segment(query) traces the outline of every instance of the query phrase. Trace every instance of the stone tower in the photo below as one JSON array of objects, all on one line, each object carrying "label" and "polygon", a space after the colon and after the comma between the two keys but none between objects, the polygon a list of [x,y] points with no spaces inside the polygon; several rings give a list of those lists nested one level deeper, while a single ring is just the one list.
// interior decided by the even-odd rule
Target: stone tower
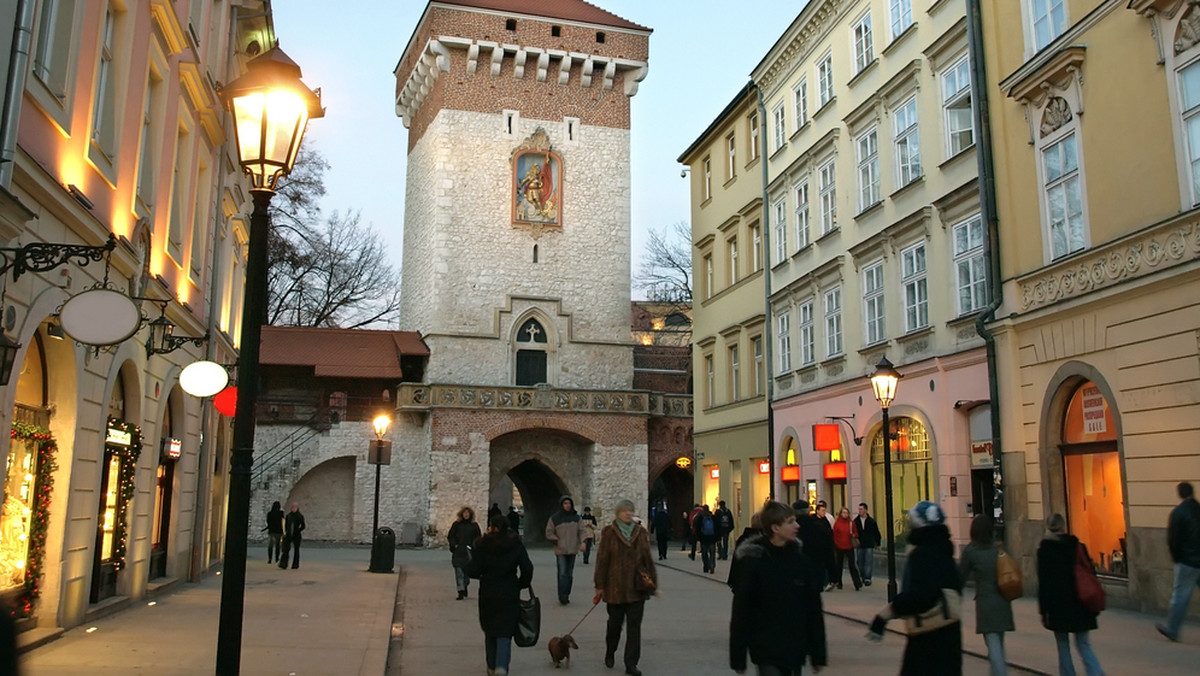
[{"label": "stone tower", "polygon": [[423,386],[403,386],[397,400],[405,422],[397,432],[415,453],[406,461],[427,470],[430,524],[445,529],[459,505],[509,504],[514,486],[535,521],[557,501],[558,491],[597,501],[646,495],[646,421],[652,403],[646,394],[633,391],[633,352],[630,331],[630,103],[646,73],[650,30],[579,0],[436,0],[429,3],[396,68],[396,111],[409,133],[402,284],[402,326],[420,332],[431,351]]}]

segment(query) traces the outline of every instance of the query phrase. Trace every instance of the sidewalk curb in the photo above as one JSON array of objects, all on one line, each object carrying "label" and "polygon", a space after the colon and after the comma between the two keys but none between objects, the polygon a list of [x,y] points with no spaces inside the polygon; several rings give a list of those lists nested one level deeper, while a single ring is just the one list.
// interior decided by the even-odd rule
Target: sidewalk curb
[{"label": "sidewalk curb", "polygon": [[404,633],[405,598],[406,594],[407,570],[406,566],[398,565],[397,583],[387,656],[384,676],[401,676],[401,661]]},{"label": "sidewalk curb", "polygon": [[[726,585],[726,581],[713,576],[712,574],[700,573],[660,560],[656,561],[656,565],[682,573],[716,582],[724,586]],[[1019,670],[1023,672],[1040,676],[1055,676],[1050,672],[1046,672],[1034,667],[1025,666],[1011,661],[1005,662],[1010,668]],[[866,627],[870,627],[870,622],[845,614],[824,609],[824,614],[844,620],[860,624]],[[986,661],[988,657],[987,653],[964,648],[963,653]],[[903,631],[887,628],[887,632],[906,638],[907,636]]]}]

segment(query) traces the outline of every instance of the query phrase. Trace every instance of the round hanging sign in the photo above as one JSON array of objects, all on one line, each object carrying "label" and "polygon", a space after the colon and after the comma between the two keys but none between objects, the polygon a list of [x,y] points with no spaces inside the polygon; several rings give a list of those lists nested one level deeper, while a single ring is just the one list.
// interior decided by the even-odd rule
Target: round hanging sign
[{"label": "round hanging sign", "polygon": [[237,390],[236,386],[228,386],[220,392],[213,396],[212,402],[215,409],[221,414],[227,417],[233,417],[236,411],[237,397]]},{"label": "round hanging sign", "polygon": [[676,466],[682,469],[686,469],[690,467],[692,463],[691,459],[685,456],[677,458],[675,462]]},{"label": "round hanging sign", "polygon": [[60,322],[65,333],[80,343],[96,346],[115,345],[133,336],[140,326],[141,314],[137,304],[125,294],[109,288],[93,288],[73,296],[65,302],[60,311]]},{"label": "round hanging sign", "polygon": [[184,368],[180,373],[179,384],[186,393],[199,398],[210,397],[222,391],[228,383],[229,379],[228,373],[223,365],[210,361],[197,361]]}]

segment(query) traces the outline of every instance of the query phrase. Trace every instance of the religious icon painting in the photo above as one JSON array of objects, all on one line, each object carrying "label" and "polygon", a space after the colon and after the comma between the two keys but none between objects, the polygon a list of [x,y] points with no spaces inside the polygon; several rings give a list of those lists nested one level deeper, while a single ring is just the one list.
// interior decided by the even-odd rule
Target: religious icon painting
[{"label": "religious icon painting", "polygon": [[549,149],[549,143],[544,131],[539,130],[513,154],[513,225],[520,225],[561,227],[562,207],[562,162],[560,156]]}]

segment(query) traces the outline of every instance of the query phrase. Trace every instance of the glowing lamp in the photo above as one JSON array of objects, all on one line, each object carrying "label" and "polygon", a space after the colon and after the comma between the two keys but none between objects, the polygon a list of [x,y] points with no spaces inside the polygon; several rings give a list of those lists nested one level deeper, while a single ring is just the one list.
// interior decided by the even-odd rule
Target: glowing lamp
[{"label": "glowing lamp", "polygon": [[875,373],[870,378],[874,396],[882,408],[887,409],[894,399],[897,387],[901,374],[895,370],[892,363],[885,356],[878,362]]},{"label": "glowing lamp", "polygon": [[189,365],[182,370],[179,377],[179,383],[183,390],[189,394],[198,398],[210,397],[222,391],[228,383],[229,377],[225,367],[212,361],[198,361]]},{"label": "glowing lamp", "polygon": [[382,439],[391,423],[391,419],[387,416],[382,414],[373,419],[373,426],[377,439]]}]

